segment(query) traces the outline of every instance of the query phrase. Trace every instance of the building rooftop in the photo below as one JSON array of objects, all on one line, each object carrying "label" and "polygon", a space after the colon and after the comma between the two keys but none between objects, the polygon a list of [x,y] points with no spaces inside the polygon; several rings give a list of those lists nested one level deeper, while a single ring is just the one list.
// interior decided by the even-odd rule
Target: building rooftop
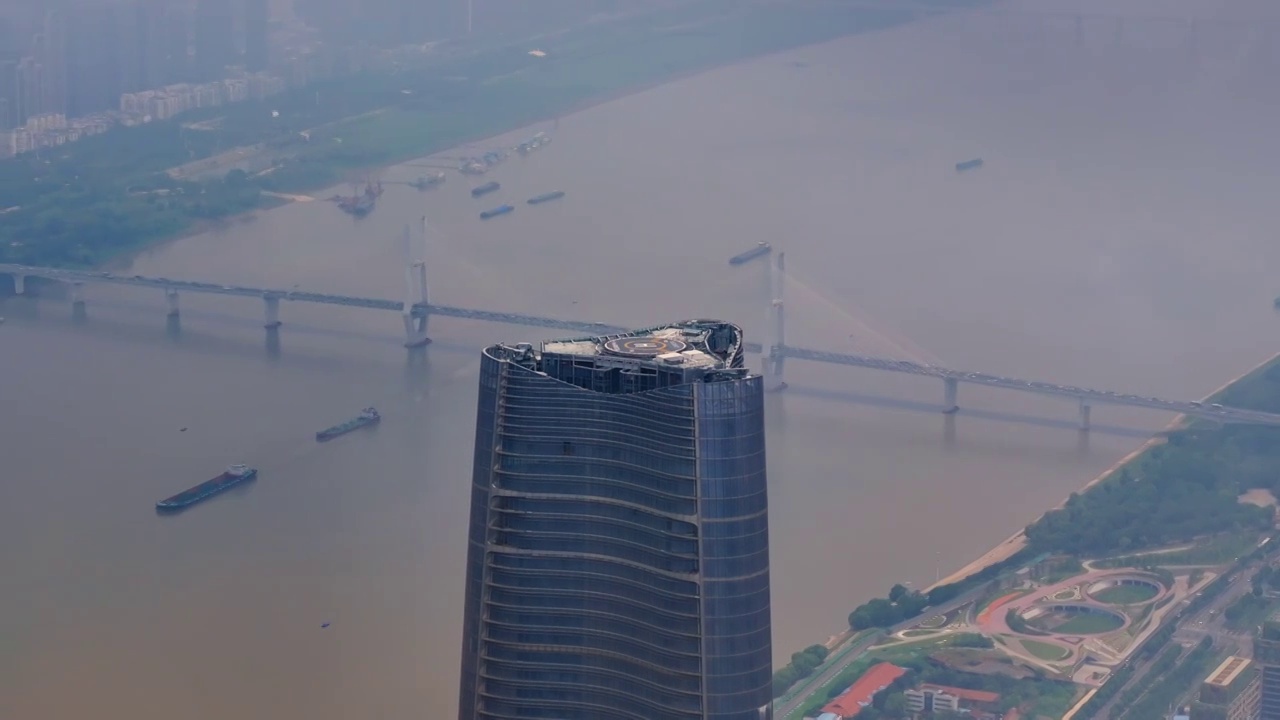
[{"label": "building rooftop", "polygon": [[689,320],[619,334],[545,341],[536,349],[529,343],[493,346],[488,352],[534,371],[585,389],[607,393],[631,393],[696,382],[713,382],[742,379],[750,375],[744,365],[743,333],[737,325],[717,320]]},{"label": "building rooftop", "polygon": [[875,695],[906,673],[905,669],[886,662],[882,662],[870,668],[846,691],[822,708],[823,713],[833,713],[844,718],[855,717],[865,705],[869,704]]},{"label": "building rooftop", "polygon": [[1229,687],[1248,667],[1250,663],[1249,659],[1236,656],[1229,656],[1210,675],[1206,681],[1207,684],[1223,687]]},{"label": "building rooftop", "polygon": [[1000,697],[998,693],[956,687],[932,684],[922,684],[919,689],[923,691],[943,692],[965,701],[977,703],[994,703],[999,701]]}]

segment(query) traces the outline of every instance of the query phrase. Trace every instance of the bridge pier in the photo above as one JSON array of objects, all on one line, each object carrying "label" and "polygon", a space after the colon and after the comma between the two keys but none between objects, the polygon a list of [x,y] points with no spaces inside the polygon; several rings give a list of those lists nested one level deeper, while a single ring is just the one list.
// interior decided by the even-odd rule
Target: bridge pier
[{"label": "bridge pier", "polygon": [[268,358],[272,360],[278,360],[281,354],[281,349],[279,327],[278,322],[276,326],[267,326],[265,336],[265,349]]},{"label": "bridge pier", "polygon": [[763,364],[764,391],[769,392],[776,392],[785,389],[787,385],[783,378],[783,371],[785,356],[785,350],[775,345],[770,347],[767,354],[762,358]]},{"label": "bridge pier", "polygon": [[78,282],[71,285],[72,320],[76,322],[84,322],[87,318],[86,305],[83,294],[83,284]]},{"label": "bridge pier", "polygon": [[265,315],[265,322],[264,327],[270,330],[278,329],[282,324],[279,318],[279,309],[280,297],[272,295],[264,295]]},{"label": "bridge pier", "polygon": [[177,290],[169,288],[165,288],[165,294],[167,305],[167,315],[171,318],[176,318],[180,315],[179,296]]},{"label": "bridge pier", "polygon": [[1081,398],[1079,404],[1079,430],[1087,433],[1090,429],[1090,421],[1091,407],[1084,398]]},{"label": "bridge pier", "polygon": [[419,317],[410,312],[404,312],[403,317],[406,338],[404,344],[406,348],[422,347],[431,342],[427,334],[428,315],[424,314]]},{"label": "bridge pier", "polygon": [[23,295],[25,292],[25,285],[26,275],[16,273],[12,275],[15,295]]},{"label": "bridge pier", "polygon": [[959,411],[959,407],[957,403],[958,387],[958,379],[951,377],[944,377],[944,396],[943,413],[948,414],[953,414]]}]

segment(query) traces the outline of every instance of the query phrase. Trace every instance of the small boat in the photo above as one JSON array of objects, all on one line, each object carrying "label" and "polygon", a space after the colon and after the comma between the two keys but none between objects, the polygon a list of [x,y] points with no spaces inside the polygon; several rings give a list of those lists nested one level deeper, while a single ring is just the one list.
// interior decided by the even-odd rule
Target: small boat
[{"label": "small boat", "polygon": [[485,220],[510,213],[515,209],[514,207],[508,204],[509,205],[503,205],[480,213],[480,219]]}]

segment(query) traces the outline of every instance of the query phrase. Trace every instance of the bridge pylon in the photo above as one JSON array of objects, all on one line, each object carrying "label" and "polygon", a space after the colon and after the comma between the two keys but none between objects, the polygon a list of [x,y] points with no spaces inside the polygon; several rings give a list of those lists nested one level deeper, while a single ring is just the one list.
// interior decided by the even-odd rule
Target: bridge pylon
[{"label": "bridge pylon", "polygon": [[767,353],[763,359],[763,376],[766,391],[779,391],[785,388],[784,369],[786,354],[785,315],[784,299],[785,253],[779,252],[775,263],[770,263],[770,298],[768,325]]},{"label": "bridge pylon", "polygon": [[[406,293],[402,313],[405,331],[405,347],[409,348],[420,347],[429,343],[430,339],[427,334],[429,314],[428,309],[429,299],[426,270],[426,254],[428,238],[428,228],[427,219],[424,215],[421,220],[421,244],[419,258],[415,260],[411,240],[411,233],[408,224],[403,227],[403,242],[406,254],[405,277],[405,289]],[[414,307],[422,307],[421,312],[415,314]]]}]

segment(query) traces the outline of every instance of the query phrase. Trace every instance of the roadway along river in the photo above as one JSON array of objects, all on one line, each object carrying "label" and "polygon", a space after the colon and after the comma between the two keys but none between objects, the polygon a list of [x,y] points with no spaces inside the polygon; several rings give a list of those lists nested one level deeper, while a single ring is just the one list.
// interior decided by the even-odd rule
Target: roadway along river
[{"label": "roadway along river", "polygon": [[[297,203],[146,253],[120,272],[393,298],[404,292],[398,229],[427,211],[436,223],[429,272],[437,302],[634,325],[698,316],[738,319],[757,340],[765,323],[758,274],[724,259],[762,239],[788,250],[790,340],[801,346],[943,361],[954,367],[1181,399],[1200,395],[1277,350],[1270,305],[1280,254],[1274,235],[1276,50],[1236,30],[1205,28],[1194,57],[1168,27],[1129,21],[1120,47],[1105,22],[1076,44],[1073,25],[1018,15],[1000,19],[944,19],[789,53],[702,75],[563,118],[552,145],[495,171],[503,190],[476,202],[460,176],[427,193],[390,185],[372,216],[356,222],[327,203]],[[91,714],[104,720],[251,718],[449,717],[454,711],[477,357],[483,343],[541,339],[543,331],[439,319],[424,361],[407,363],[394,313],[285,305],[278,358],[264,350],[260,301],[184,296],[181,335],[166,337],[161,293],[91,287],[86,325],[72,325],[65,302],[4,301],[0,329],[0,595],[0,717],[41,720]],[[796,395],[770,398],[775,643],[778,659],[839,629],[851,607],[901,580],[921,585],[979,555],[1133,448],[1137,439],[1099,436],[1081,448],[1074,432],[959,417],[949,440],[943,417]],[[794,362],[787,369],[793,386],[941,403],[941,382]],[[262,469],[258,482],[175,518],[156,518],[152,503],[240,460]],[[960,404],[1072,420],[1073,403],[961,386]],[[386,417],[378,429],[318,447],[311,434],[373,403]],[[1152,430],[1170,420],[1159,413],[1096,407],[1093,422]],[[482,224],[476,213],[507,201],[517,212]],[[525,198],[559,188],[566,198],[531,208]],[[986,167],[957,176],[953,164],[976,156]],[[419,169],[396,168],[382,179],[411,179]]]}]

